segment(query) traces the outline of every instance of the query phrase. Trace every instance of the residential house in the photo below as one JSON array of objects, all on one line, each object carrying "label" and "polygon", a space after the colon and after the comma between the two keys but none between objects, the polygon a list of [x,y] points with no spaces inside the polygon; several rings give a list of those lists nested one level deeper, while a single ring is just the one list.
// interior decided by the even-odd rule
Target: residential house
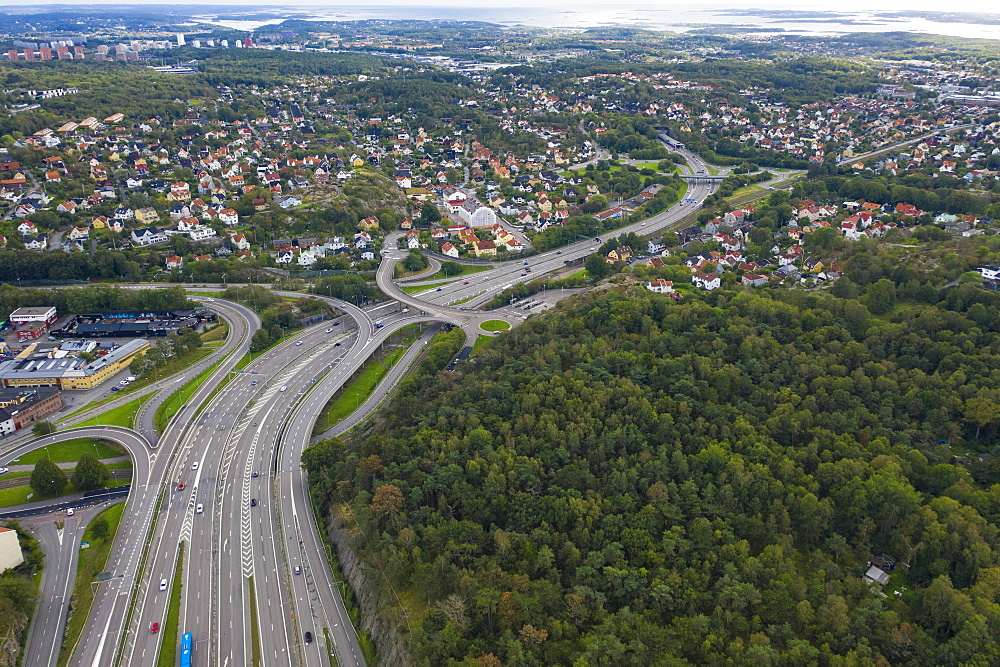
[{"label": "residential house", "polygon": [[721,277],[716,273],[706,273],[699,271],[697,271],[692,274],[692,283],[699,287],[709,291],[719,288],[721,285]]},{"label": "residential house", "polygon": [[133,230],[131,234],[131,238],[134,243],[140,246],[145,246],[165,243],[169,240],[168,236],[154,226],[146,228]]},{"label": "residential house", "polygon": [[645,287],[650,291],[663,294],[669,294],[675,292],[672,281],[668,281],[664,279],[660,278],[646,283]]}]

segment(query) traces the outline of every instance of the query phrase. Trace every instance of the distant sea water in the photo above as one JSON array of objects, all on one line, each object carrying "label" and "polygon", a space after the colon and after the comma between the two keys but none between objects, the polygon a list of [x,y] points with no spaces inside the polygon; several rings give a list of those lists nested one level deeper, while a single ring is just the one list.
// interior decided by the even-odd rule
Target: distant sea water
[{"label": "distant sea water", "polygon": [[903,10],[841,9],[827,11],[768,8],[752,9],[697,5],[623,5],[609,3],[601,5],[578,5],[572,10],[569,4],[525,7],[378,5],[356,6],[308,6],[249,10],[258,20],[231,20],[231,16],[211,15],[195,16],[194,19],[248,31],[288,19],[347,21],[371,19],[418,20],[469,20],[511,25],[580,29],[602,26],[621,25],[679,32],[686,32],[710,26],[728,26],[743,32],[762,34],[782,33],[823,36],[857,33],[911,32],[973,38],[1000,39],[1000,12],[983,21],[981,15],[964,17],[960,14],[911,13]]}]

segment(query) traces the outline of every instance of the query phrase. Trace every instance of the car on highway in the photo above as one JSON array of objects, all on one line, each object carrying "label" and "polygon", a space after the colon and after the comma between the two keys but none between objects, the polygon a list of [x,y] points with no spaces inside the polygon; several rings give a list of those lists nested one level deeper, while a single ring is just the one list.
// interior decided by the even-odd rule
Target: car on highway
[{"label": "car on highway", "polygon": [[159,623],[157,622],[153,622],[150,627],[150,632],[154,634],[156,634],[159,630]]},{"label": "car on highway", "polygon": [[67,516],[73,516],[74,514],[74,509],[72,508],[68,508],[66,512]]},{"label": "car on highway", "polygon": [[203,513],[203,504],[199,503],[196,507],[196,514],[200,514]]},{"label": "car on highway", "polygon": [[375,324],[375,328],[378,329],[383,327],[383,323],[380,321],[376,321]]},{"label": "car on highway", "polygon": [[165,591],[167,587],[167,579],[163,578],[160,583],[159,588],[160,591]]},{"label": "car on highway", "polygon": [[9,472],[9,467],[0,467],[0,474],[5,474]]},{"label": "car on highway", "polygon": [[523,264],[524,265],[526,266],[530,264],[529,263],[528,261],[524,261]]},{"label": "car on highway", "polygon": [[182,481],[178,483],[177,490],[180,491],[184,490],[184,489],[186,485],[184,481]]},{"label": "car on highway", "polygon": [[299,566],[294,566],[294,574],[296,575],[300,575],[301,573],[301,567]]},{"label": "car on highway", "polygon": [[646,222],[641,222],[641,226],[646,226]]},{"label": "car on highway", "polygon": [[466,279],[463,283],[464,285],[468,285],[469,283],[468,279],[467,281]]},{"label": "car on highway", "polygon": [[562,251],[560,250],[555,252],[556,255],[561,255],[562,253]]},{"label": "car on highway", "polygon": [[339,321],[335,321],[333,324],[333,326],[339,326],[340,324],[340,322]]},{"label": "car on highway", "polygon": [[342,345],[340,344],[342,343],[338,342],[336,344],[335,342],[335,347],[338,347]]},{"label": "car on highway", "polygon": [[437,287],[435,291],[439,292],[442,291],[443,288],[441,287]]},{"label": "car on highway", "polygon": [[296,346],[301,346],[303,343],[304,342],[300,340],[296,342]]},{"label": "car on highway", "polygon": [[256,380],[252,380],[251,385],[252,386],[256,386],[258,383],[258,381]]},{"label": "car on highway", "polygon": [[254,470],[251,476],[255,478],[259,476],[259,472],[258,470]]},{"label": "car on highway", "polygon": [[287,387],[288,386],[282,386],[280,389],[281,393],[282,392],[286,391]]},{"label": "car on highway", "polygon": [[257,500],[256,498],[252,498],[250,503],[251,507],[256,507],[257,505]]},{"label": "car on highway", "polygon": [[328,328],[327,330],[326,328],[326,333],[330,333],[334,330],[332,328]]},{"label": "car on highway", "polygon": [[192,464],[191,469],[193,470],[197,470],[199,465],[199,463],[198,461],[194,461]]},{"label": "car on highway", "polygon": [[307,631],[306,631],[304,635],[306,645],[307,644],[311,644],[313,640],[313,636],[311,632]]}]

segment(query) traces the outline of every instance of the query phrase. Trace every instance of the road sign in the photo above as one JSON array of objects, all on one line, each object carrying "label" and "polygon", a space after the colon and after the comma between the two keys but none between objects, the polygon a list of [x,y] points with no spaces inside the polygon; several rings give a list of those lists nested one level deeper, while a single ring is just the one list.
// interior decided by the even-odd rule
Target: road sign
[{"label": "road sign", "polygon": [[89,542],[83,541],[85,542],[81,542],[80,548],[82,549],[89,548],[90,544]]}]

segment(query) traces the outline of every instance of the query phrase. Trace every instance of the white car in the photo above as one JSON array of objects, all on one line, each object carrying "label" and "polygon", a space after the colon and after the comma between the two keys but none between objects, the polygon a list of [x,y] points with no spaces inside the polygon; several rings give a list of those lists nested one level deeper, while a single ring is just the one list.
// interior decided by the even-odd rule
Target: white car
[{"label": "white car", "polygon": [[191,469],[193,470],[197,470],[200,462],[196,461],[192,463]]},{"label": "white car", "polygon": [[67,516],[73,516],[74,514],[74,509],[72,508],[68,508],[66,514],[67,512]]},{"label": "white car", "polygon": [[137,378],[133,376],[130,376],[126,378],[126,381],[131,382],[135,381]]},{"label": "white car", "polygon": [[282,392],[286,391],[287,387],[288,386],[282,386],[280,389],[281,393]]},{"label": "white car", "polygon": [[5,474],[9,472],[9,467],[0,467],[0,474]]},{"label": "white car", "polygon": [[123,386],[128,385],[130,381],[126,380],[121,380],[119,384]]},{"label": "white car", "polygon": [[159,588],[160,591],[165,591],[167,588],[167,579],[163,578],[160,583]]},{"label": "white car", "polygon": [[196,507],[196,513],[199,514],[203,513],[203,504],[199,503]]},{"label": "white car", "polygon": [[304,342],[300,340],[296,342],[296,346],[301,346],[303,343]]}]

